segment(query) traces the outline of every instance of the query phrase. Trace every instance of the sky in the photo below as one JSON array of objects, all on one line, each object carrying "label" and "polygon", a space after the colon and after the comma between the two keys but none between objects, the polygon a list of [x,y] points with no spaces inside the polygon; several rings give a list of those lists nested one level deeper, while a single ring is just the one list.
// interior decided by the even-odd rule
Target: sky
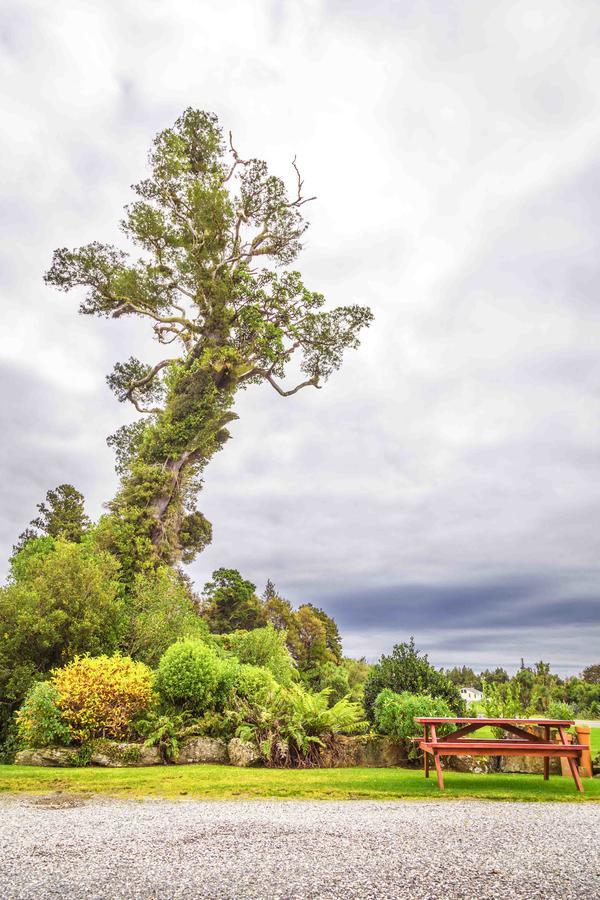
[{"label": "sky", "polygon": [[507,666],[544,659],[566,675],[600,657],[600,156],[600,7],[595,0],[357,0],[223,0],[3,1],[0,28],[2,139],[0,174],[0,460],[2,475],[0,556],[4,560],[47,489],[68,481],[85,493],[89,514],[98,517],[117,484],[106,436],[132,417],[104,384],[115,362],[133,355],[158,359],[143,323],[78,317],[78,297],[54,292],[41,281],[54,248],[100,240],[126,246],[117,226],[132,183],[143,177],[150,140],[189,106],[212,110],[233,133],[240,155],[265,158],[274,172],[288,178],[296,155],[313,202],[300,268],[308,287],[324,293],[332,306],[357,302],[371,306],[376,320],[322,391],[305,390],[285,400],[263,385],[240,394],[232,439],[208,467],[200,507],[214,525],[214,544],[187,569],[200,589],[217,566],[235,567],[262,589],[268,577],[292,603],[313,602],[337,618],[347,654],[374,659],[411,635],[436,665]]}]

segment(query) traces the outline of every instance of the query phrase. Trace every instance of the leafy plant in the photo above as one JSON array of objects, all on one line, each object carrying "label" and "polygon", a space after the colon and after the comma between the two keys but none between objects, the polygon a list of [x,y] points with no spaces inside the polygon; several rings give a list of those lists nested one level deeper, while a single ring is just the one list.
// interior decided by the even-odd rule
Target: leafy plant
[{"label": "leafy plant", "polygon": [[240,712],[243,722],[237,731],[239,738],[256,743],[266,765],[281,767],[302,767],[318,765],[322,748],[326,745],[326,741],[341,733],[350,733],[362,729],[366,723],[362,721],[360,705],[344,699],[329,707],[328,690],[315,694],[305,691],[300,685],[294,684],[289,687],[277,686],[265,704],[252,706],[246,703],[240,704]]},{"label": "leafy plant", "polygon": [[[439,698],[434,698],[428,694],[412,694],[408,692],[397,693],[387,688],[377,696],[374,707],[375,719],[375,724],[379,732],[389,736],[395,741],[407,743],[408,754],[410,758],[416,758],[419,752],[417,746],[411,742],[410,738],[419,734],[422,729],[415,722],[415,717],[446,716],[452,716],[452,711],[446,700]],[[441,725],[438,732],[441,735],[452,731],[453,727],[449,725]]]},{"label": "leafy plant", "polygon": [[185,726],[189,719],[189,713],[169,714],[156,712],[145,718],[139,719],[136,723],[136,727],[140,734],[145,737],[144,746],[149,747],[156,746],[159,750],[163,764],[173,763],[178,759],[181,738],[185,733]]},{"label": "leafy plant", "polygon": [[57,704],[68,727],[73,740],[83,742],[98,738],[124,739],[130,735],[133,721],[152,706],[155,701],[153,672],[144,664],[119,655],[107,656],[77,658],[70,664],[53,672],[52,683],[58,692]]},{"label": "leafy plant", "polygon": [[19,738],[26,747],[33,748],[40,748],[55,745],[65,745],[70,743],[71,739],[69,728],[61,716],[61,712],[58,705],[59,693],[55,685],[47,682],[37,682],[29,690],[16,718]]},{"label": "leafy plant", "polygon": [[157,686],[162,698],[177,709],[187,711],[195,715],[201,715],[210,710],[222,709],[233,688],[237,674],[238,665],[237,661],[219,656],[213,647],[197,640],[182,640],[170,646],[162,656],[158,667]]},{"label": "leafy plant", "polygon": [[179,639],[189,638],[197,640],[208,638],[208,629],[205,621],[200,617],[192,599],[189,587],[177,572],[164,565],[155,570],[136,576],[128,599],[129,626],[123,647],[130,655],[153,667],[158,664],[162,655],[170,645]]},{"label": "leafy plant", "polygon": [[279,683],[289,686],[296,676],[296,670],[294,662],[286,645],[286,632],[276,630],[270,622],[266,627],[256,628],[250,631],[237,631],[224,637],[224,644],[242,663],[267,668]]},{"label": "leafy plant", "polygon": [[419,652],[415,645],[413,637],[409,642],[395,645],[390,656],[383,655],[375,666],[371,670],[365,685],[364,696],[365,711],[370,721],[374,723],[375,713],[375,700],[383,689],[388,688],[397,693],[427,694],[433,697],[445,700],[452,712],[459,715],[463,713],[465,706],[458,688],[444,673],[437,670],[429,663],[427,655]]}]

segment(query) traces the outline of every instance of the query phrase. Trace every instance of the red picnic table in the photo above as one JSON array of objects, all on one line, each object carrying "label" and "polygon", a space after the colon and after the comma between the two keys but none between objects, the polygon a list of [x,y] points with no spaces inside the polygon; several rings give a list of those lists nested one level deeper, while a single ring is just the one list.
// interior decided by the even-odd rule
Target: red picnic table
[{"label": "red picnic table", "polygon": [[[419,742],[419,746],[424,752],[424,775],[429,778],[429,753],[433,756],[439,788],[445,790],[440,760],[440,756],[471,756],[476,755],[519,756],[533,756],[542,757],[544,761],[544,781],[549,779],[549,761],[551,757],[566,757],[578,791],[584,792],[578,769],[578,762],[584,749],[583,745],[569,744],[566,729],[575,724],[571,720],[535,719],[420,717],[415,717],[415,721],[423,726],[425,735],[412,739]],[[488,725],[504,730],[515,737],[504,739],[464,738],[468,735]],[[437,736],[437,727],[448,724],[458,725],[457,730],[443,736]],[[551,730],[557,730],[559,737],[559,742],[551,741]],[[527,730],[532,727],[543,730],[543,735]]]}]

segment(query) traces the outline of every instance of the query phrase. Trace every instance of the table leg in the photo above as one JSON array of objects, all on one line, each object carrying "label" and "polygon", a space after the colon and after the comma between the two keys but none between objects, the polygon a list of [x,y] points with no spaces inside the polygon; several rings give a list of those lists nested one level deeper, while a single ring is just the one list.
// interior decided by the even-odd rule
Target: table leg
[{"label": "table leg", "polygon": [[434,751],[434,760],[436,769],[438,785],[439,789],[443,791],[445,789],[444,786],[443,773],[442,775],[441,763],[439,755],[437,751]]},{"label": "table leg", "polygon": [[[429,778],[429,755],[427,750],[424,750],[424,773],[426,778]],[[426,744],[428,737],[428,727],[426,723],[424,726],[424,740]]]},{"label": "table leg", "polygon": [[[549,780],[550,762],[550,757],[543,757],[543,774],[544,780]],[[545,740],[548,744],[550,741],[550,726],[544,726],[544,734]]]},{"label": "table leg", "polygon": [[[568,761],[569,767],[578,791],[582,793],[584,792],[583,786],[579,774],[576,760],[572,757],[568,757]],[[563,745],[569,745],[564,727],[559,726],[558,731]]]},{"label": "table leg", "polygon": [[[438,751],[434,750],[433,752],[434,760],[437,776],[438,786],[440,790],[444,790],[444,783],[442,771],[441,766],[441,762]],[[437,741],[437,733],[435,725],[431,725],[431,737],[433,742],[436,743]]]}]

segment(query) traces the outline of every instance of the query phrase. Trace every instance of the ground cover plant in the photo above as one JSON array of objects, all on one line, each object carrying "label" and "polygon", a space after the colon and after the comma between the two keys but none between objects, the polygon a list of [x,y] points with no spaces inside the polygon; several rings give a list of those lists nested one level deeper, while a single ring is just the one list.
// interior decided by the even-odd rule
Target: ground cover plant
[{"label": "ground cover plant", "polygon": [[552,777],[547,783],[538,775],[476,775],[449,771],[445,772],[446,791],[440,794],[435,779],[425,779],[421,769],[390,768],[286,769],[238,769],[234,767],[207,765],[164,767],[160,766],[138,769],[53,769],[22,766],[0,766],[0,792],[47,794],[53,792],[95,794],[134,798],[153,797],[188,799],[280,798],[349,800],[356,799],[427,799],[450,802],[461,798],[522,801],[600,802],[600,779],[585,779],[585,794],[575,792],[571,778]]}]

